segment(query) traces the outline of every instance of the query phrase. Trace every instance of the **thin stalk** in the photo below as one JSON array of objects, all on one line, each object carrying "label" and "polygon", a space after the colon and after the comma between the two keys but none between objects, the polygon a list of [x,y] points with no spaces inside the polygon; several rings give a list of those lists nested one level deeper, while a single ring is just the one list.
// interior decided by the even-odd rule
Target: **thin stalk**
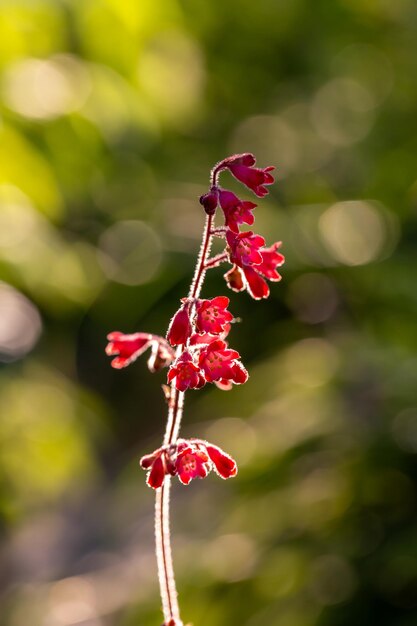
[{"label": "thin stalk", "polygon": [[[156,492],[155,519],[155,532],[157,567],[164,618],[166,626],[171,622],[177,626],[181,625],[173,565],[172,553],[170,537],[169,512],[170,490],[171,483],[170,476],[166,476],[163,484]],[[207,215],[199,254],[193,278],[189,292],[189,297],[192,302],[190,313],[191,317],[196,300],[199,296],[205,277],[207,259],[210,253],[214,215]],[[175,443],[179,433],[183,409],[184,393],[177,390],[173,381],[171,388],[168,416],[163,446],[168,446]],[[184,346],[177,346],[176,358],[182,353]]]}]

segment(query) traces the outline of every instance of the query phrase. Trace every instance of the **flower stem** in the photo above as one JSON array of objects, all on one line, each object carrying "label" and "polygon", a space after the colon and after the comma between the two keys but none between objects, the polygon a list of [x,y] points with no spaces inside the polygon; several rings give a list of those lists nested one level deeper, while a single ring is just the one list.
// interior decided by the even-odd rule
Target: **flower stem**
[{"label": "flower stem", "polygon": [[[169,516],[170,487],[171,485],[170,476],[166,476],[163,485],[156,491],[155,526],[156,554],[161,597],[165,624],[168,625],[172,619],[176,626],[181,625],[173,565],[172,553],[170,537]],[[214,215],[207,215],[200,250],[188,296],[192,301],[192,309],[195,305],[195,301],[199,296],[204,280],[207,267],[207,259],[210,253]],[[178,437],[183,409],[184,393],[176,389],[174,381],[171,385],[171,392],[167,422],[163,445],[168,446],[175,443]],[[183,350],[183,346],[178,346],[175,357],[179,357]]]}]

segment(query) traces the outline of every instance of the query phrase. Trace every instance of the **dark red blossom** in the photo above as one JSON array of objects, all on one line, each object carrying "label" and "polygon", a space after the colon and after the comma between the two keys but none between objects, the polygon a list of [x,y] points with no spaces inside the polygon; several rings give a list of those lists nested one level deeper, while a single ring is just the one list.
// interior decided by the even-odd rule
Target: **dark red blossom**
[{"label": "dark red blossom", "polygon": [[198,332],[205,333],[218,334],[222,333],[227,323],[233,319],[233,315],[226,309],[229,304],[229,298],[221,295],[210,300],[198,300],[196,306],[196,324]]},{"label": "dark red blossom", "polygon": [[252,202],[240,200],[236,195],[229,191],[225,190],[221,190],[219,193],[220,204],[225,216],[225,225],[235,233],[239,233],[239,225],[243,223],[250,225],[254,223],[254,217],[252,211],[257,205]]},{"label": "dark red blossom", "polygon": [[120,369],[125,367],[138,358],[151,344],[153,338],[152,334],[144,333],[124,334],[118,331],[115,331],[107,335],[109,342],[105,350],[108,356],[119,355],[111,361],[111,366],[116,369]]},{"label": "dark red blossom", "polygon": [[194,362],[190,352],[184,351],[181,355],[171,367],[168,373],[168,382],[172,382],[175,378],[175,386],[180,391],[184,391],[187,389],[204,387],[205,381],[204,376],[201,374],[200,369]]},{"label": "dark red blossom", "polygon": [[172,346],[185,344],[191,333],[191,326],[189,314],[189,307],[186,301],[183,306],[177,311],[171,321],[168,329],[167,338]]},{"label": "dark red blossom", "polygon": [[[233,176],[253,191],[258,197],[262,197],[268,194],[268,190],[266,189],[265,185],[273,184],[274,179],[270,172],[276,169],[272,166],[264,168],[254,168],[255,159],[250,165],[246,164],[252,160],[247,157],[246,162],[242,159],[240,161],[237,159],[226,164]],[[244,155],[248,157],[253,155]]]},{"label": "dark red blossom", "polygon": [[259,235],[254,234],[253,231],[241,232],[237,235],[228,229],[226,236],[230,261],[241,267],[245,265],[254,265],[262,263],[262,257],[259,249],[264,246],[265,242],[264,238]]},{"label": "dark red blossom", "polygon": [[247,372],[243,366],[238,360],[240,356],[238,352],[227,348],[226,342],[219,340],[215,340],[202,350],[199,357],[199,364],[203,371],[207,382],[213,382],[221,380],[230,380],[237,384],[241,384],[247,381],[248,376]]}]

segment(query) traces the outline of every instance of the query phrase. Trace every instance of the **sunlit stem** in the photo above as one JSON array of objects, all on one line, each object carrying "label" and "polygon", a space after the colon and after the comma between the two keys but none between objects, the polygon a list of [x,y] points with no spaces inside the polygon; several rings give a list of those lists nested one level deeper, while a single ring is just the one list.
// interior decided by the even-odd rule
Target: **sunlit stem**
[{"label": "sunlit stem", "polygon": [[205,270],[210,269],[219,265],[223,262],[227,261],[229,257],[227,253],[221,253],[207,260],[205,264]]},{"label": "sunlit stem", "polygon": [[[169,512],[170,490],[171,483],[170,476],[166,476],[163,485],[156,491],[155,525],[156,554],[161,597],[165,624],[168,625],[170,621],[174,620],[175,626],[181,626],[174,572],[170,536]],[[212,234],[211,234],[214,217],[211,215],[207,215],[199,254],[188,297],[192,302],[191,309],[195,307],[196,300],[199,296],[204,280],[207,267],[207,260],[210,253]],[[184,393],[177,390],[173,381],[171,388],[168,416],[164,440],[164,447],[175,443],[178,438],[183,409]],[[184,346],[178,346],[176,353],[177,359],[182,352]]]}]

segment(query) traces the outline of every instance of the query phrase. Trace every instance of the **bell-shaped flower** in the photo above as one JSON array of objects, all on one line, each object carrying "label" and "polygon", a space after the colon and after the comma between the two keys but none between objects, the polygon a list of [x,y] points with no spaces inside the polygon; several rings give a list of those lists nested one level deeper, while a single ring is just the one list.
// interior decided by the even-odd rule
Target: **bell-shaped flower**
[{"label": "bell-shaped flower", "polygon": [[186,485],[194,478],[205,478],[211,468],[209,462],[209,456],[205,451],[194,445],[191,445],[184,448],[178,455],[176,459],[175,466],[179,480]]},{"label": "bell-shaped flower", "polygon": [[118,355],[111,362],[111,366],[116,369],[124,368],[137,359],[151,344],[154,339],[153,335],[145,333],[124,334],[118,331],[114,331],[106,336],[109,342],[105,350],[108,356]]},{"label": "bell-shaped flower", "polygon": [[264,186],[274,184],[274,179],[270,172],[276,169],[272,166],[264,168],[253,168],[254,162],[249,166],[241,161],[236,160],[226,164],[233,176],[253,191],[258,197],[262,197],[268,194],[268,189]]},{"label": "bell-shaped flower", "polygon": [[256,300],[268,297],[270,292],[269,287],[265,279],[266,278],[273,282],[281,281],[281,276],[276,268],[281,266],[285,262],[285,258],[281,253],[277,251],[282,242],[276,242],[268,248],[263,248],[259,250],[262,258],[262,262],[255,265],[243,265],[239,267],[235,264],[224,276],[229,287],[235,291],[241,291],[246,288],[249,294]]},{"label": "bell-shaped flower", "polygon": [[205,379],[201,372],[199,367],[195,364],[189,351],[184,351],[181,355],[171,367],[168,373],[168,381],[170,384],[175,378],[175,386],[180,391],[185,391],[192,388],[199,388],[205,385]]},{"label": "bell-shaped flower", "polygon": [[247,265],[256,265],[262,263],[262,258],[260,250],[265,244],[264,238],[259,235],[254,234],[253,231],[241,232],[237,235],[228,229],[226,236],[230,261],[240,267]]},{"label": "bell-shaped flower", "polygon": [[217,473],[221,478],[226,479],[235,476],[237,473],[237,465],[233,458],[229,455],[225,453],[222,449],[214,445],[207,442],[205,445],[205,448],[209,457],[212,462]]},{"label": "bell-shaped flower", "polygon": [[210,300],[198,300],[196,306],[196,322],[197,330],[202,333],[221,334],[229,322],[233,320],[233,315],[226,309],[229,304],[229,298],[222,296],[218,296]]},{"label": "bell-shaped flower", "polygon": [[252,202],[240,200],[237,196],[230,191],[222,190],[219,193],[220,204],[225,216],[225,224],[232,232],[237,233],[239,232],[239,225],[243,223],[250,225],[254,223],[254,217],[252,211],[257,205]]},{"label": "bell-shaped flower", "polygon": [[199,364],[204,373],[207,382],[213,382],[221,380],[230,380],[236,384],[241,384],[247,381],[248,376],[247,372],[243,366],[238,360],[240,356],[238,352],[227,348],[226,342],[219,340],[215,340],[202,350],[199,357]]}]

